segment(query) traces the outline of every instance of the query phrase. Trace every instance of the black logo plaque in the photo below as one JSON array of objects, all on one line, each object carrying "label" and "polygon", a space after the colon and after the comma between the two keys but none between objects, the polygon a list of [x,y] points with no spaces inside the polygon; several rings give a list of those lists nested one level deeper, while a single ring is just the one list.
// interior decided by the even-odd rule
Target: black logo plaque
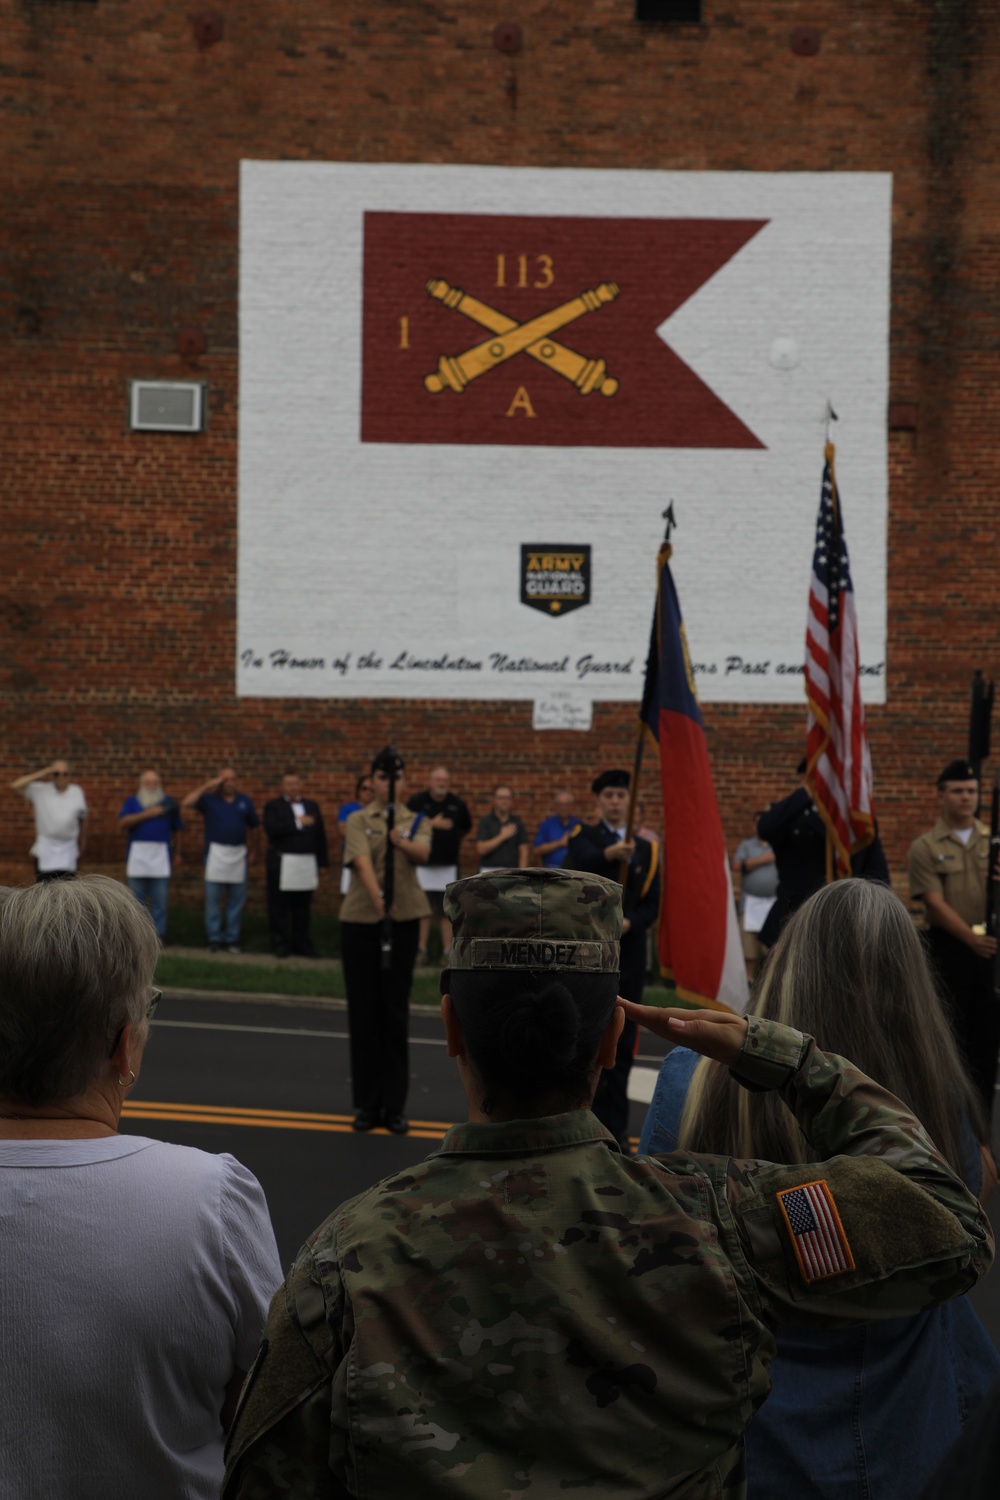
[{"label": "black logo plaque", "polygon": [[564,615],[591,602],[591,545],[521,544],[521,603],[553,617]]}]

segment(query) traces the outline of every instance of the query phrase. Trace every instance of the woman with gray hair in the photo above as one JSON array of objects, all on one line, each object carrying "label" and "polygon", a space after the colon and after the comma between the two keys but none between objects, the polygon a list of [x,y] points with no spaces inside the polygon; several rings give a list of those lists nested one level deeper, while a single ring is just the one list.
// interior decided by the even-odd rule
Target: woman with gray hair
[{"label": "woman with gray hair", "polygon": [[159,992],[151,985],[159,944],[150,917],[124,886],[103,876],[0,891],[0,1327],[0,1498],[40,1495],[49,1500],[105,1500],[109,1496],[215,1497],[222,1477],[224,1435],[281,1271],[266,1205],[258,1181],[234,1159],[117,1132],[123,1103],[138,1074]]}]

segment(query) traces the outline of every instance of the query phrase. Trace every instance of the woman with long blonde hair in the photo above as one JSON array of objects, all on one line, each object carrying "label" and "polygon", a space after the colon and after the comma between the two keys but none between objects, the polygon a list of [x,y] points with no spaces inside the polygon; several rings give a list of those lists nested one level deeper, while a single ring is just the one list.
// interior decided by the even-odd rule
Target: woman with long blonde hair
[{"label": "woman with long blonde hair", "polygon": [[[920,1315],[838,1330],[780,1332],[771,1394],[747,1432],[748,1500],[795,1494],[831,1500],[905,1500],[919,1493],[969,1415],[1000,1375],[1000,1357],[965,1297]],[[750,1012],[811,1034],[823,1049],[842,1054],[908,1104],[955,1170],[980,1194],[988,1134],[977,1095],[967,1078],[936,994],[916,929],[905,907],[886,886],[851,878],[823,888],[794,914],[771,952],[751,999]],[[665,1059],[640,1142],[640,1152],[662,1153],[677,1149],[796,1163],[814,1158],[790,1111],[771,1093],[752,1093],[739,1086],[724,1067],[677,1048]]]}]

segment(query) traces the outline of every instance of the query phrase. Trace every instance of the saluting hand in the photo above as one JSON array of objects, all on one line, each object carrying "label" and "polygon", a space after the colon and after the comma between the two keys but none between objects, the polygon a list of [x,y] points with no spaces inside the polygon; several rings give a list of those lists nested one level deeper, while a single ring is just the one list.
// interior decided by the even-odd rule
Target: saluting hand
[{"label": "saluting hand", "polygon": [[630,861],[633,855],[635,847],[634,842],[628,839],[619,841],[605,849],[604,854],[605,860],[609,863],[618,863],[624,860]]},{"label": "saluting hand", "polygon": [[688,1047],[702,1055],[731,1066],[738,1057],[747,1033],[747,1019],[729,1011],[704,1010],[692,1011],[676,1008],[661,1008],[638,1005],[619,996],[618,1001],[628,1019],[635,1021],[665,1040]]}]

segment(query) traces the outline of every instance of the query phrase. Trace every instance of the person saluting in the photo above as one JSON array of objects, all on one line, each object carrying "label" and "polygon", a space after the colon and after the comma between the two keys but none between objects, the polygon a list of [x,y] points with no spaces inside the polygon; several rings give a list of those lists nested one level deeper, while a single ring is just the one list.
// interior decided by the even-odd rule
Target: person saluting
[{"label": "person saluting", "polygon": [[[616,882],[585,873],[528,868],[487,872],[449,887],[445,905],[453,927],[451,965],[441,978],[444,1031],[467,1096],[469,1122],[452,1127],[435,1154],[346,1202],[311,1236],[272,1305],[262,1347],[231,1434],[223,1500],[274,1495],[477,1500],[509,1493],[550,1500],[573,1491],[658,1497],[744,1496],[743,1430],[767,1393],[778,1322],[825,1325],[922,1308],[966,1291],[992,1260],[992,1235],[979,1205],[900,1102],[797,1030],[732,1013],[656,1011],[617,1000],[622,895]],[[778,1090],[815,1149],[816,1164],[788,1166],[707,1156],[628,1157],[589,1110],[600,1070],[612,1065],[625,1014],[726,1064],[747,1088]],[[832,1217],[823,1255],[804,1241],[809,1188]]]}]

